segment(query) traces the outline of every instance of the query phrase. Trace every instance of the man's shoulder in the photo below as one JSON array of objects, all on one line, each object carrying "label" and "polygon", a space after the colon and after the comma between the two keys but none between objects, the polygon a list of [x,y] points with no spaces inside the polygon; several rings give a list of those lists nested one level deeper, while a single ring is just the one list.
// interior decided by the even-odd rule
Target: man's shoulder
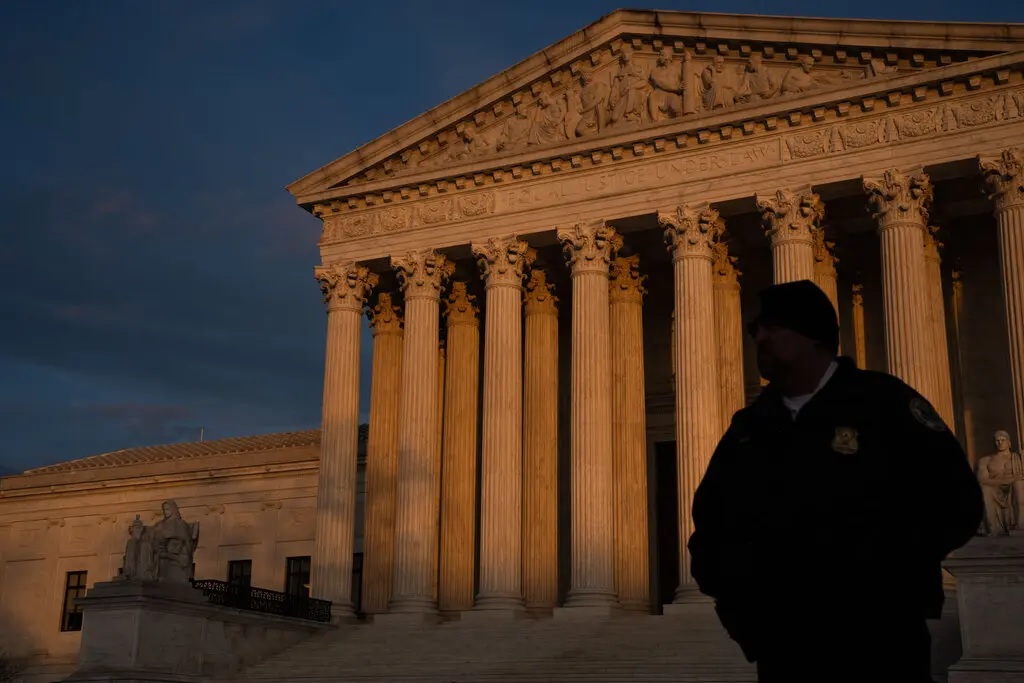
[{"label": "man's shoulder", "polygon": [[904,381],[895,376],[885,372],[861,369],[854,366],[848,368],[844,374],[846,383],[850,386],[864,392],[870,399],[885,401],[887,399],[909,401],[915,398],[920,398],[920,394]]}]

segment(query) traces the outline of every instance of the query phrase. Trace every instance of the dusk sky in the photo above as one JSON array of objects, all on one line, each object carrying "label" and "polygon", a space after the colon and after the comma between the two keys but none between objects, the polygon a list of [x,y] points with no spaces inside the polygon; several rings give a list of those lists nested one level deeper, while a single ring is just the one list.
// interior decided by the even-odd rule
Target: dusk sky
[{"label": "dusk sky", "polygon": [[[17,470],[131,446],[197,440],[202,426],[207,439],[318,427],[326,318],[311,268],[318,262],[319,221],[297,208],[284,186],[586,25],[619,6],[622,1],[510,0],[504,2],[404,1],[222,1],[8,0],[0,4],[0,175],[0,469]],[[1017,0],[977,2],[934,0],[785,1],[656,1],[656,8],[743,13],[1002,22],[1024,22],[1024,5]],[[363,411],[368,408],[369,335],[363,335]]]}]

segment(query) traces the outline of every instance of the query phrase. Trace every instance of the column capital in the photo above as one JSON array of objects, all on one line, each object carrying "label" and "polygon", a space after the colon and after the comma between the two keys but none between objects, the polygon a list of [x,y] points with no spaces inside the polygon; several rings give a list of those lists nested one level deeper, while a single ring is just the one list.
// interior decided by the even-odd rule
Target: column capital
[{"label": "column capital", "polygon": [[605,224],[603,220],[581,222],[556,229],[557,237],[562,244],[565,257],[573,275],[589,272],[607,273],[610,262],[622,245],[622,239],[615,229]]},{"label": "column capital", "polygon": [[701,206],[679,205],[674,212],[668,213],[658,212],[657,217],[659,225],[665,228],[664,237],[666,245],[674,260],[690,257],[712,259],[714,246],[724,232],[724,223],[717,210],[706,205]]},{"label": "column capital", "polygon": [[445,255],[429,250],[412,250],[401,256],[391,256],[391,263],[398,277],[407,302],[413,299],[424,298],[438,300],[441,288],[454,271],[454,264]]},{"label": "column capital", "polygon": [[502,286],[521,287],[525,269],[535,260],[536,254],[525,241],[513,236],[489,238],[485,243],[472,243],[471,250],[476,259],[487,287]]},{"label": "column capital", "polygon": [[951,279],[951,285],[954,292],[962,293],[964,285],[963,278],[963,271],[955,267],[950,273]]},{"label": "column capital", "polygon": [[739,287],[738,277],[743,274],[735,265],[738,260],[736,257],[730,256],[727,242],[723,241],[718,241],[713,248],[713,274],[715,286]]},{"label": "column capital", "polygon": [[998,158],[986,159],[978,157],[979,167],[983,175],[990,199],[995,203],[996,210],[1000,211],[1012,207],[1024,206],[1024,148],[1011,147],[1003,150]]},{"label": "column capital", "polygon": [[532,269],[526,285],[526,293],[524,299],[525,312],[526,316],[541,314],[557,315],[557,309],[558,297],[554,295],[554,284],[548,282],[546,270],[538,269]]},{"label": "column capital", "polygon": [[403,321],[401,315],[401,308],[393,303],[392,294],[387,292],[379,292],[377,299],[377,304],[367,310],[370,326],[375,336],[390,334],[398,335],[402,334]]},{"label": "column capital", "polygon": [[824,205],[819,196],[808,187],[796,190],[778,189],[774,194],[764,195],[755,195],[757,209],[761,211],[767,234],[773,244],[788,241],[799,241],[806,242],[813,239],[813,233],[820,230],[819,224],[824,216]]},{"label": "column capital", "polygon": [[314,267],[314,277],[318,282],[328,311],[345,310],[361,313],[371,290],[377,285],[379,277],[367,268],[354,262],[346,262]]},{"label": "column capital", "polygon": [[638,254],[626,257],[618,257],[611,262],[609,285],[609,297],[611,302],[631,302],[640,303],[646,291],[644,283],[648,276],[640,274]]},{"label": "column capital", "polygon": [[823,228],[812,231],[814,253],[815,271],[835,276],[835,265],[839,260],[834,254],[835,242],[826,240]]},{"label": "column capital", "polygon": [[444,304],[444,314],[448,326],[465,325],[479,326],[478,316],[479,310],[475,303],[476,296],[469,293],[466,281],[456,281],[451,284],[451,290]]},{"label": "column capital", "polygon": [[879,177],[872,178],[862,177],[862,185],[875,212],[875,217],[879,222],[879,230],[883,230],[903,224],[914,224],[923,227],[927,223],[929,207],[933,198],[933,188],[928,175],[918,168],[904,173],[896,169],[888,169]]},{"label": "column capital", "polygon": [[863,285],[859,283],[856,283],[851,286],[852,296],[852,301],[853,305],[858,306],[863,306]]}]

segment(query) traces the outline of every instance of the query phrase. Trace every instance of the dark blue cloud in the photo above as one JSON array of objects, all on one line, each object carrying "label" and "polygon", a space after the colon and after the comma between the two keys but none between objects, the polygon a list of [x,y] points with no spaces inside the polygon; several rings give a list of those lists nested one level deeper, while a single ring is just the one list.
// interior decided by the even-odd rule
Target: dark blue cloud
[{"label": "dark blue cloud", "polygon": [[[601,17],[619,4],[618,0],[555,3],[541,0],[469,4],[447,0],[364,3],[330,0],[143,3],[126,0],[99,3],[36,0],[0,4],[0,144],[5,161],[0,170],[0,466],[22,468],[128,446],[196,438],[203,427],[207,438],[316,426],[319,421],[325,319],[310,269],[317,261],[318,222],[296,207],[283,186]],[[692,2],[658,0],[661,7],[707,11],[955,20],[1022,20],[1022,11],[1013,3],[901,2]],[[370,346],[364,333],[364,411]]]}]

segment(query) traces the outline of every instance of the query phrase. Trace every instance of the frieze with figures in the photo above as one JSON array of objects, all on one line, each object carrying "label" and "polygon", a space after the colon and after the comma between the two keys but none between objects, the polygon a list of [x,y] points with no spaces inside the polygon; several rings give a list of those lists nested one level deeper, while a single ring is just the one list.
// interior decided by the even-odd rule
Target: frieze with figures
[{"label": "frieze with figures", "polygon": [[628,40],[619,39],[480,110],[465,119],[405,149],[343,183],[350,186],[464,162],[504,156],[534,148],[553,147],[573,140],[661,124],[668,120],[739,108],[772,100],[782,100],[815,91],[849,87],[859,82],[914,72],[950,63],[950,55],[902,55],[893,51],[881,55],[868,50],[833,48],[828,56],[813,46],[790,46],[778,52],[773,46],[742,46],[738,52],[720,49],[716,55],[703,41],[691,43],[634,37]]},{"label": "frieze with figures", "polygon": [[796,131],[749,141],[731,141],[723,137],[707,151],[696,151],[626,168],[610,167],[604,171],[538,183],[523,183],[451,195],[397,206],[324,216],[322,244],[381,235],[505,213],[547,207],[673,183],[693,181],[854,151],[875,146],[896,144],[1000,122],[1024,119],[1024,89],[1010,89],[995,93],[899,111],[853,115]]}]

